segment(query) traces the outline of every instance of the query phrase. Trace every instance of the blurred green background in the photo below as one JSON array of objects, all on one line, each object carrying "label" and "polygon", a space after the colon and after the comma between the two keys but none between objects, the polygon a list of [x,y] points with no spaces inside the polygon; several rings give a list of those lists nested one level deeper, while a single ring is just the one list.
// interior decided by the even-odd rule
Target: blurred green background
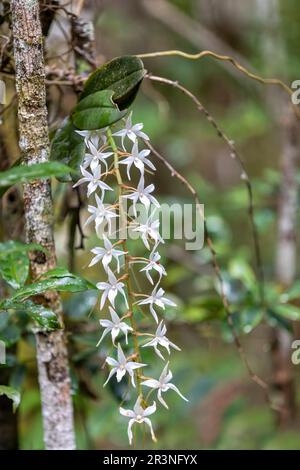
[{"label": "blurred green background", "polygon": [[[133,107],[133,122],[143,122],[152,143],[196,188],[204,205],[208,224],[225,281],[226,292],[232,306],[234,321],[249,361],[254,371],[270,384],[272,398],[276,401],[276,388],[272,388],[273,375],[271,337],[275,326],[291,332],[291,318],[300,319],[300,308],[295,300],[293,305],[282,302],[282,287],[276,282],[275,265],[282,142],[281,126],[284,122],[284,106],[277,111],[278,98],[288,104],[289,97],[274,87],[266,87],[237,72],[232,66],[209,58],[193,61],[178,57],[145,59],[145,67],[153,74],[179,81],[197,96],[236,145],[245,164],[253,186],[256,225],[259,233],[264,269],[267,308],[263,312],[259,301],[253,241],[249,219],[247,194],[237,164],[220,138],[190,100],[174,88],[145,80]],[[207,246],[196,252],[184,250],[184,241],[171,240],[162,249],[163,261],[169,275],[163,280],[163,287],[178,304],[178,308],[166,312],[169,336],[183,351],[172,353],[171,362],[175,385],[190,399],[187,404],[171,391],[167,397],[170,411],[160,408],[154,419],[158,441],[154,446],[147,437],[144,448],[182,449],[300,449],[299,421],[297,417],[291,425],[282,428],[277,425],[276,415],[266,402],[263,391],[251,380],[239,356],[226,322]],[[275,76],[290,83],[300,77],[299,47],[300,41],[300,10],[298,1],[240,0],[96,1],[86,1],[82,16],[94,22],[98,62],[102,63],[116,56],[177,48],[192,53],[208,48],[225,54],[229,51],[258,73],[266,77]],[[65,312],[71,361],[78,448],[83,449],[127,449],[126,420],[119,415],[118,408],[124,386],[114,382],[102,389],[107,372],[102,366],[109,349],[105,340],[99,350],[94,347],[100,336],[98,304],[94,309],[97,293],[87,292],[64,297]],[[23,391],[19,413],[21,449],[43,449],[40,407],[33,335],[28,331],[23,333],[20,318],[11,325],[0,325],[1,337],[9,335],[11,345],[18,345],[17,359],[11,355],[13,373],[9,382]],[[53,189],[57,215],[56,239],[59,265],[73,264],[73,269],[93,281],[100,281],[97,269],[86,269],[90,259],[89,249],[95,245],[95,236],[86,229],[87,236],[85,250],[77,250],[71,261],[68,251],[68,216],[63,221],[59,216],[65,193],[57,183]],[[192,201],[189,193],[172,177],[161,163],[153,157],[158,170],[154,180],[159,201],[187,203]],[[63,15],[54,22],[46,44],[48,57],[66,49],[58,23],[66,27]],[[74,95],[66,89],[60,98],[53,92],[50,115],[58,105],[60,118],[66,115],[74,104]],[[144,358],[154,365],[150,373],[157,377],[162,368],[151,351],[145,350]],[[299,366],[294,366],[296,398],[299,402]],[[299,284],[294,285],[299,297]]]}]

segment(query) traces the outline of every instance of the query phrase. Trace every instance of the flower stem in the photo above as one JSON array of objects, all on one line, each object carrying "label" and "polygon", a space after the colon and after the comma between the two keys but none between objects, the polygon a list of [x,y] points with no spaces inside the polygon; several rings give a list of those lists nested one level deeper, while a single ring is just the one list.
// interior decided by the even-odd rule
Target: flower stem
[{"label": "flower stem", "polygon": [[[114,154],[114,166],[116,178],[117,179],[119,195],[118,194],[119,202],[120,230],[120,234],[122,241],[123,249],[126,254],[124,255],[125,261],[125,270],[127,275],[126,282],[127,289],[128,293],[129,315],[131,326],[134,332],[133,337],[134,350],[136,357],[137,362],[141,362],[141,356],[138,341],[137,335],[135,334],[137,331],[137,326],[134,318],[133,311],[133,303],[132,299],[133,295],[133,291],[131,286],[131,282],[129,265],[131,257],[128,252],[127,248],[126,239],[126,235],[123,231],[127,226],[127,218],[123,208],[122,199],[123,189],[123,183],[121,174],[119,168],[119,160],[118,149],[116,144],[114,140],[110,129],[108,129],[107,134],[108,140]],[[142,392],[141,381],[141,375],[138,369],[135,372],[138,392],[140,396],[143,396]]]}]

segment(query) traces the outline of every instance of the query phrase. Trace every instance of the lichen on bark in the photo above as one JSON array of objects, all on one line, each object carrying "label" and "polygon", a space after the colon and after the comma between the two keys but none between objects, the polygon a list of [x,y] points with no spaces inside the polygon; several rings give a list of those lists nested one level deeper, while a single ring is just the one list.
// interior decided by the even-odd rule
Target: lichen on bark
[{"label": "lichen on bark", "polygon": [[[16,76],[16,85],[18,100],[19,141],[24,164],[30,165],[47,161],[49,157],[49,145],[45,82],[45,70],[43,54],[43,41],[38,0],[12,0],[11,4]],[[63,326],[62,307],[59,295],[55,292],[48,292],[39,300],[56,312],[63,329],[52,332],[36,332],[38,372],[41,395],[43,420],[44,440],[46,449],[74,449],[75,445],[72,402],[67,350]],[[40,180],[24,185],[24,195],[25,229],[27,242],[39,243],[48,250],[47,256],[43,257],[33,253],[31,257],[31,274],[33,280],[56,265],[55,247],[53,233],[53,215],[50,180]]]}]

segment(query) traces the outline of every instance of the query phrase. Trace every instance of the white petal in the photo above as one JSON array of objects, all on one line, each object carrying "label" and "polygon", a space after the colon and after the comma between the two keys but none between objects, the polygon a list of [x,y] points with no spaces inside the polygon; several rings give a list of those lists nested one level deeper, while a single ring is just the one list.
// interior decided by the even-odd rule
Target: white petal
[{"label": "white petal", "polygon": [[144,421],[149,427],[150,428],[151,436],[153,441],[156,442],[156,438],[153,430],[151,420],[149,418],[145,418]]}]

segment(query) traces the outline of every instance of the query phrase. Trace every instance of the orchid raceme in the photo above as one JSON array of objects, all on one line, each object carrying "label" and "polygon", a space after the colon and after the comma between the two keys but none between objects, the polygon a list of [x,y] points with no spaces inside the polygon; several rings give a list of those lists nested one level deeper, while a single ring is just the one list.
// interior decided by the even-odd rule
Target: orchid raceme
[{"label": "orchid raceme", "polygon": [[[100,270],[104,277],[95,285],[100,292],[100,310],[108,309],[110,317],[98,320],[103,330],[97,346],[109,340],[114,352],[109,354],[104,362],[111,367],[104,385],[113,379],[119,382],[128,375],[128,387],[132,386],[136,394],[136,402],[132,410],[120,409],[120,414],[129,418],[128,429],[129,443],[133,442],[132,425],[145,423],[149,428],[153,441],[155,437],[149,416],[156,412],[156,402],[150,405],[143,396],[143,386],[157,391],[157,398],[167,409],[167,405],[161,394],[171,389],[187,400],[171,382],[172,376],[168,362],[158,379],[143,376],[143,367],[151,368],[142,359],[143,348],[152,347],[159,358],[165,360],[160,348],[165,348],[170,356],[171,349],[180,351],[179,347],[169,340],[166,335],[167,330],[163,320],[157,315],[167,307],[176,307],[175,303],[167,297],[160,283],[167,274],[162,262],[158,247],[165,242],[160,234],[160,223],[158,215],[159,203],[154,195],[155,189],[154,183],[148,180],[156,169],[151,160],[150,150],[143,148],[143,143],[150,138],[142,131],[143,124],[133,124],[131,112],[120,129],[120,123],[115,124],[109,128],[92,131],[76,131],[84,140],[86,147],[85,159],[80,168],[82,176],[74,186],[86,187],[89,202],[87,210],[89,214],[85,224],[94,228],[100,243],[90,249],[93,256],[88,266]],[[139,236],[146,250],[145,257],[137,256],[128,249],[125,236],[131,231]],[[144,264],[137,272],[137,276],[146,276],[152,287],[152,292],[141,292],[134,272],[135,262]],[[138,323],[142,309],[149,324],[158,323],[155,333],[150,333],[147,325],[147,334],[140,331]],[[141,204],[145,219],[139,220],[136,213]],[[136,185],[130,184],[131,178],[137,181]],[[124,227],[127,232],[123,239]],[[141,338],[147,336],[147,341]]]}]

